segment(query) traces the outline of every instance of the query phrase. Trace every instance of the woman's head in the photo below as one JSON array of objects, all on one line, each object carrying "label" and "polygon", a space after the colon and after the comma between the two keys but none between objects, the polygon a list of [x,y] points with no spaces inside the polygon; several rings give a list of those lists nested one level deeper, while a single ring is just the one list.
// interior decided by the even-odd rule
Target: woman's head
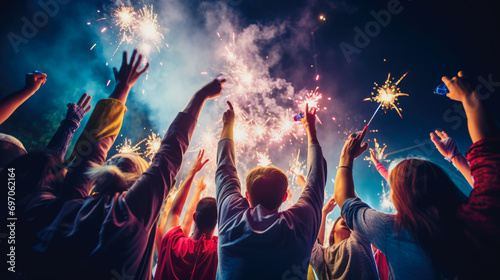
[{"label": "woman's head", "polygon": [[431,251],[438,248],[439,241],[443,237],[444,231],[452,222],[457,209],[464,200],[465,197],[445,172],[437,165],[427,160],[413,158],[403,160],[399,163],[391,170],[389,178],[391,189],[391,199],[397,211],[396,217],[399,225],[407,229],[413,237],[427,251]]},{"label": "woman's head", "polygon": [[[347,226],[344,219],[340,217],[334,222],[329,238],[329,246],[332,246],[338,241],[339,242],[349,237],[351,232],[350,233],[350,229]],[[336,240],[335,236],[337,236],[337,240]]]},{"label": "woman's head", "polygon": [[94,187],[91,193],[106,194],[113,194],[117,192],[122,192],[128,190],[139,177],[145,172],[149,165],[145,160],[135,153],[121,153],[116,155],[115,155],[109,159],[101,166],[97,165],[91,168],[87,173]]}]

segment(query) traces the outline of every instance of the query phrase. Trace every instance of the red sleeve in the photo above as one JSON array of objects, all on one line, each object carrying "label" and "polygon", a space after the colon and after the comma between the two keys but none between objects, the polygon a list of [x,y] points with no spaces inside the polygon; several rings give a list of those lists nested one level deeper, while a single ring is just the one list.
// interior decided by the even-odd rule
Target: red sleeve
[{"label": "red sleeve", "polygon": [[500,139],[483,139],[473,144],[467,153],[467,160],[469,161],[471,173],[474,181],[474,187],[467,202],[461,208],[458,214],[465,223],[468,228],[474,231],[484,233],[492,237],[500,235]]},{"label": "red sleeve", "polygon": [[388,180],[388,172],[386,168],[380,163],[378,163],[377,162],[376,167],[377,170],[384,179]]}]

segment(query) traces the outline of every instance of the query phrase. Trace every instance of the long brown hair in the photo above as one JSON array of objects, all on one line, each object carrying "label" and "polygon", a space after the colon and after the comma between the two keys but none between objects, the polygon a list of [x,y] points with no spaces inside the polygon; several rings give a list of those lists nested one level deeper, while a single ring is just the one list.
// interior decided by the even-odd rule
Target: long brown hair
[{"label": "long brown hair", "polygon": [[455,223],[455,218],[456,212],[461,203],[465,202],[465,197],[445,172],[437,165],[429,161],[415,158],[403,160],[392,169],[389,180],[392,191],[391,198],[397,211],[396,217],[397,223],[400,227],[406,229],[422,248],[426,252],[430,254],[435,264],[439,267],[443,266],[447,258],[443,255],[447,253],[443,246],[445,240],[452,234]]}]

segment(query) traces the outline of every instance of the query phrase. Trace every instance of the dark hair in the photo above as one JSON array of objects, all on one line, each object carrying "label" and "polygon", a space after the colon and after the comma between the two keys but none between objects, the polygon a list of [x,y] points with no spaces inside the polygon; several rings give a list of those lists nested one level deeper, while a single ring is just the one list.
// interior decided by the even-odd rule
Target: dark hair
[{"label": "dark hair", "polygon": [[26,150],[23,149],[17,145],[13,143],[6,141],[0,141],[0,171],[9,163],[17,158],[21,156],[26,155]]},{"label": "dark hair", "polygon": [[[330,233],[329,240],[329,245],[331,246],[335,244],[335,240],[334,235],[336,225],[340,220],[343,217],[339,216],[334,223]],[[323,242],[323,240],[319,240],[322,242]]]},{"label": "dark hair", "polygon": [[257,167],[250,171],[246,178],[246,186],[250,201],[255,206],[260,204],[269,210],[273,210],[279,207],[282,203],[288,187],[288,178],[280,169],[271,166],[269,167]]},{"label": "dark hair", "polygon": [[195,216],[196,214],[195,222],[197,227],[202,231],[207,231],[215,229],[217,222],[217,206],[215,198],[211,197],[205,197],[198,202],[196,209]]},{"label": "dark hair", "polygon": [[35,191],[46,191],[56,195],[60,188],[64,175],[62,162],[49,151],[34,151],[19,157],[7,164],[1,173],[0,178],[7,178],[10,168],[15,168],[16,188],[16,200],[20,202],[21,205],[25,205],[29,200]]},{"label": "dark hair", "polygon": [[444,254],[448,251],[443,248],[445,242],[452,233],[455,223],[455,217],[457,209],[465,200],[465,196],[442,169],[438,165],[426,160],[411,158],[402,161],[394,167],[390,175],[390,183],[392,191],[391,198],[397,211],[396,220],[400,229],[405,228],[424,250],[430,254],[436,265],[443,266],[442,262],[447,260]]}]

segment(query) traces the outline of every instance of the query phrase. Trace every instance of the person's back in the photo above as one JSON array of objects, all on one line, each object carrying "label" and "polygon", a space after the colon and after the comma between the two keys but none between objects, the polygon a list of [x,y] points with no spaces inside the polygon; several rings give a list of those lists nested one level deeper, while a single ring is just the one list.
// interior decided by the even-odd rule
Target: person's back
[{"label": "person's back", "polygon": [[232,139],[232,127],[234,123],[234,113],[231,107],[223,116],[224,126],[218,148],[218,168],[216,174],[216,195],[218,208],[219,234],[219,258],[218,279],[306,279],[311,251],[320,226],[326,176],[326,164],[316,137],[314,112],[306,109],[307,117],[302,120],[308,134],[308,182],[298,202],[286,211],[278,212],[278,208],[287,197],[288,179],[282,171],[274,167],[262,167],[252,170],[247,177],[247,199],[241,195],[240,183],[236,172],[234,143]]}]

